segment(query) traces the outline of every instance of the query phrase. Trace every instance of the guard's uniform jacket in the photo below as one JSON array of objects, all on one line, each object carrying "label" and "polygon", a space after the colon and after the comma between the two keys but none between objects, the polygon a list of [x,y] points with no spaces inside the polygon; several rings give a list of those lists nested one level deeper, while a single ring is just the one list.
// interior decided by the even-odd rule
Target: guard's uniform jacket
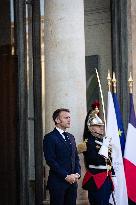
[{"label": "guard's uniform jacket", "polygon": [[84,152],[85,163],[86,165],[87,171],[84,177],[82,184],[83,189],[95,191],[100,189],[103,185],[106,180],[108,180],[110,183],[111,181],[111,192],[113,189],[113,185],[111,177],[112,173],[112,170],[108,168],[110,168],[110,167],[106,159],[98,153],[100,148],[102,144],[102,139],[100,139],[94,136],[90,133],[90,137],[89,135],[88,138],[86,145],[87,145],[87,151]]}]

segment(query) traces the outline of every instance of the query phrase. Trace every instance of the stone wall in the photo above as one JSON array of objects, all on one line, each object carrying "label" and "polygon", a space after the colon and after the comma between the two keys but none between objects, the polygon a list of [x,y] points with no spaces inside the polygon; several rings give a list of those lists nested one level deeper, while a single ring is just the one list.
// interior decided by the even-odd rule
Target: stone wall
[{"label": "stone wall", "polygon": [[111,54],[111,26],[110,1],[108,0],[103,1],[103,0],[86,0],[84,1],[85,11],[85,54],[86,56],[95,55],[99,55],[100,57],[100,71],[99,73],[102,85],[102,89],[104,92],[104,100],[106,104],[107,98],[107,77],[108,69],[110,70],[112,69]]}]

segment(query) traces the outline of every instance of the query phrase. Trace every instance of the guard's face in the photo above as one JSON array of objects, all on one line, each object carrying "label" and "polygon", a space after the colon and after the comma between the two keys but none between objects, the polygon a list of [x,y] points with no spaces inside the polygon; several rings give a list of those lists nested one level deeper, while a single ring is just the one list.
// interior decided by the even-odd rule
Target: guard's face
[{"label": "guard's face", "polygon": [[71,116],[69,112],[62,111],[62,113],[61,111],[58,117],[57,117],[55,121],[57,122],[57,127],[58,127],[63,130],[66,130],[66,128],[70,128]]},{"label": "guard's face", "polygon": [[90,126],[88,129],[90,130],[90,132],[102,135],[104,134],[104,126],[102,125],[92,125],[94,126]]}]

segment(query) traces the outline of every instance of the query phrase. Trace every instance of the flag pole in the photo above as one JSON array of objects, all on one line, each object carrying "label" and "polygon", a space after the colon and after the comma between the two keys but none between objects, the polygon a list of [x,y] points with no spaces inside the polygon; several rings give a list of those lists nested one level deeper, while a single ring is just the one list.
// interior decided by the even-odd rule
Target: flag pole
[{"label": "flag pole", "polygon": [[113,92],[116,93],[116,83],[117,81],[115,77],[115,73],[113,71],[113,76],[112,80],[113,86]]},{"label": "flag pole", "polygon": [[[115,73],[113,73],[113,79],[111,79],[110,72],[108,69],[108,74],[107,78],[108,82],[108,90],[110,93],[111,89],[111,80],[113,84],[113,90],[115,94],[116,92],[116,82]],[[114,205],[116,205],[115,196],[114,197],[114,193],[112,190],[112,197]]]},{"label": "flag pole", "polygon": [[107,78],[108,82],[108,91],[111,91],[111,80],[110,71],[108,69],[108,74]]},{"label": "flag pole", "polygon": [[132,95],[133,91],[133,81],[132,76],[130,71],[130,76],[128,80],[129,86],[129,93],[131,93]]}]

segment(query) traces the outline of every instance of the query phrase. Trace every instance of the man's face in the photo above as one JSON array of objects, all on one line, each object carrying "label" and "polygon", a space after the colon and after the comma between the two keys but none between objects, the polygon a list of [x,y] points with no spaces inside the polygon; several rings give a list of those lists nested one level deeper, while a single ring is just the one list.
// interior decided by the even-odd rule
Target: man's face
[{"label": "man's face", "polygon": [[91,132],[96,133],[102,135],[104,134],[104,126],[102,125],[92,125],[94,126],[90,126],[89,129]]},{"label": "man's face", "polygon": [[66,128],[70,128],[71,117],[69,112],[63,111],[61,111],[59,115],[55,120],[57,124],[55,125],[58,127],[63,130],[66,130]]}]

